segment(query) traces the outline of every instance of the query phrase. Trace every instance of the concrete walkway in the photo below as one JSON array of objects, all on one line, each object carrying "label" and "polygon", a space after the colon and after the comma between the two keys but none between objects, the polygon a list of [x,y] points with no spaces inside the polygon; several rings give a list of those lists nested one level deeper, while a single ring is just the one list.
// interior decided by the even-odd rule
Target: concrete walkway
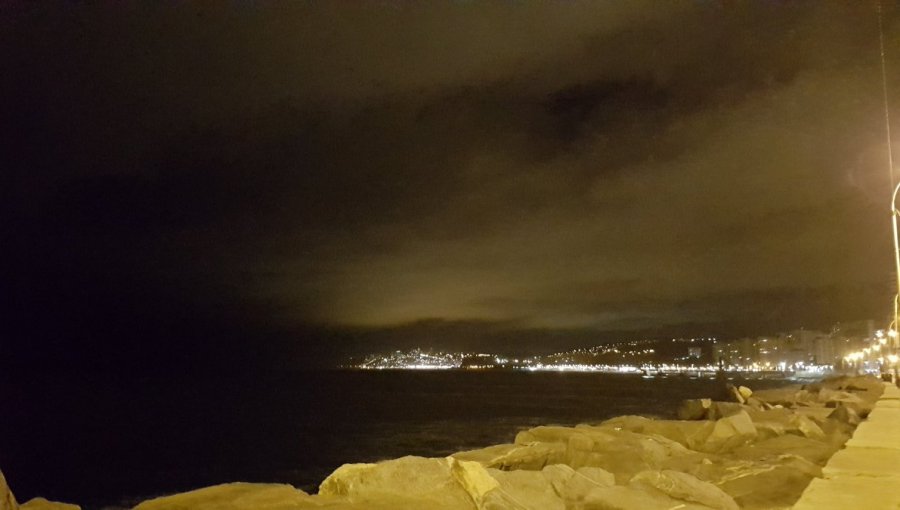
[{"label": "concrete walkway", "polygon": [[794,510],[855,509],[873,510],[884,509],[900,510],[900,388],[886,382],[884,393],[866,420],[859,425],[843,449],[834,454],[823,469],[823,478],[813,480],[793,508]]}]

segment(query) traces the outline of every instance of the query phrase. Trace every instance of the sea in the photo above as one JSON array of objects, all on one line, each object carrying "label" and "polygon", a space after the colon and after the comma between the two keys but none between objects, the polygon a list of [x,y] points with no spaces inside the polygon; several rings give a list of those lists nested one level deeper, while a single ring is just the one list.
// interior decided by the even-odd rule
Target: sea
[{"label": "sea", "polygon": [[[20,503],[36,496],[79,504],[86,510],[128,508],[147,498],[233,481],[288,483],[312,493],[331,471],[344,463],[371,462],[408,455],[435,456],[512,441],[518,431],[539,425],[593,423],[624,414],[672,418],[681,399],[714,396],[722,391],[723,381],[680,376],[650,379],[635,375],[568,372],[420,370],[322,370],[229,374],[131,376],[87,374],[31,375],[0,380],[0,467]],[[732,380],[756,388],[778,387],[784,380]]]}]

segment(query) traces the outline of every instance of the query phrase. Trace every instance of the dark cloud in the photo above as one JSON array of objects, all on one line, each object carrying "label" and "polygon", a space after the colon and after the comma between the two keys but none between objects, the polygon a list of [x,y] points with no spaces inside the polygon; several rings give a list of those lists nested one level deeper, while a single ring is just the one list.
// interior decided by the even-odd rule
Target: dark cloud
[{"label": "dark cloud", "polygon": [[[494,331],[585,331],[600,336],[628,332],[709,330],[725,335],[885,315],[888,307],[891,273],[877,24],[873,5],[831,2],[553,3],[328,3],[230,6],[166,5],[6,6],[2,34],[4,117],[2,207],[11,303],[21,312],[15,335],[28,338],[36,321],[48,323],[42,337],[65,337],[67,320],[83,316],[84,331],[97,330],[112,302],[128,326],[190,339],[230,330],[228,345],[252,344],[243,337],[287,337],[312,325],[343,332],[321,342],[343,342],[372,326],[399,336],[397,325],[475,324],[456,334],[495,339]],[[894,6],[885,6],[889,86],[900,91],[900,26]]]}]

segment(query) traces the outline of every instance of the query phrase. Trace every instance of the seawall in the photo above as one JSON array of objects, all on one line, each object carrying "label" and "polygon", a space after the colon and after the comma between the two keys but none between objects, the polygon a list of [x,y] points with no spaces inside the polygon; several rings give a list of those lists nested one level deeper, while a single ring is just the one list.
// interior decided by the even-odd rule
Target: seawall
[{"label": "seawall", "polygon": [[823,469],[823,477],[812,480],[793,509],[798,510],[819,510],[861,508],[871,510],[900,508],[900,419],[900,389],[886,382],[884,392],[865,422],[860,424],[844,448],[833,455]]}]

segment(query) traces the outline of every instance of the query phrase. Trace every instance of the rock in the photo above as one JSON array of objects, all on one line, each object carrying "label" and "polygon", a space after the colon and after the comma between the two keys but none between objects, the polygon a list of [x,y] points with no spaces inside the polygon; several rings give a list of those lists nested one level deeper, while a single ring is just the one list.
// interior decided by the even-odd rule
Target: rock
[{"label": "rock", "polygon": [[823,392],[828,392],[824,398],[823,402],[826,408],[835,408],[839,405],[845,405],[851,408],[862,418],[867,417],[874,407],[875,400],[862,398],[857,395],[844,392],[833,391],[825,389]]},{"label": "rock", "polygon": [[683,463],[670,466],[672,470],[683,472],[691,475],[701,480],[716,484],[727,477],[736,472],[742,471],[752,467],[754,463],[751,461],[735,459],[730,455],[704,454],[704,456],[693,459],[695,461],[691,464]]},{"label": "rock", "polygon": [[613,487],[594,489],[586,497],[582,505],[575,507],[584,510],[670,510],[674,509],[683,510],[708,510],[709,507],[697,504],[689,503],[671,497],[662,492],[652,488],[639,488],[627,486],[613,486]]},{"label": "rock", "polygon": [[824,465],[831,456],[838,448],[832,444],[793,434],[788,434],[759,441],[736,448],[730,453],[734,458],[755,461],[773,461],[785,454],[795,455],[818,465]]},{"label": "rock", "polygon": [[57,502],[51,502],[44,498],[38,497],[30,500],[19,507],[22,510],[81,510],[81,507],[77,505]]},{"label": "rock", "polygon": [[695,477],[685,473],[669,470],[663,471],[644,471],[634,476],[629,483],[630,486],[650,486],[673,498],[684,501],[698,503],[717,510],[738,510],[738,506],[733,498],[711,483],[700,480]]},{"label": "rock", "polygon": [[[136,506],[133,510],[254,510],[258,509],[275,510],[292,510],[300,508],[314,508],[315,497],[309,495],[304,492],[289,485],[276,484],[230,483],[200,489],[175,495],[160,497],[143,502]],[[68,506],[42,506],[28,507],[35,509],[73,510],[78,507]]]},{"label": "rock", "polygon": [[748,397],[746,401],[745,405],[752,409],[761,410],[771,409],[772,406],[760,400],[755,397]]},{"label": "rock", "polygon": [[856,426],[833,419],[828,419],[821,427],[826,436],[824,442],[838,448],[842,447],[851,437]]},{"label": "rock", "polygon": [[841,376],[824,380],[823,384],[832,389],[850,391],[864,393],[866,397],[876,401],[880,397],[884,390],[883,382],[880,379],[873,376],[865,375],[867,376]]},{"label": "rock", "polygon": [[462,461],[455,461],[451,469],[458,482],[469,493],[479,510],[500,510],[512,508],[541,510],[546,509],[554,509],[563,510],[568,503],[578,503],[593,489],[614,486],[614,478],[612,474],[598,468],[582,468],[577,471],[568,466],[561,464],[548,466],[540,471],[502,471],[494,469],[486,469],[476,462]]},{"label": "rock", "polygon": [[19,508],[12,492],[7,483],[2,471],[0,471],[0,510],[16,510]]},{"label": "rock", "polygon": [[560,463],[564,460],[566,447],[563,443],[556,442],[552,443],[535,442],[530,444],[499,445],[479,450],[475,450],[453,454],[453,457],[459,460],[476,461],[486,467],[496,468],[504,470],[514,470],[518,469],[539,470],[547,465]]},{"label": "rock", "polygon": [[489,474],[498,482],[499,486],[487,492],[483,498],[481,505],[476,506],[480,510],[504,510],[512,508],[524,510],[565,510],[566,506],[563,500],[557,493],[550,481],[542,471],[528,471],[524,470],[510,471],[502,471],[494,469],[488,469]]},{"label": "rock", "polygon": [[854,409],[846,404],[840,403],[828,416],[828,418],[837,420],[844,423],[854,426],[858,425],[861,421],[860,417]]},{"label": "rock", "polygon": [[821,440],[825,440],[825,433],[818,425],[805,415],[799,414],[795,414],[791,419],[790,424],[803,435],[811,439]]},{"label": "rock", "polygon": [[500,483],[493,477],[490,474],[484,466],[477,462],[471,461],[461,461],[448,457],[450,460],[450,469],[453,477],[457,482],[470,497],[475,504],[476,508],[482,508],[488,493],[499,487]]},{"label": "rock", "polygon": [[794,406],[801,405],[808,405],[816,399],[813,396],[809,391],[805,389],[801,389],[795,393],[794,398]]},{"label": "rock", "polygon": [[795,414],[794,410],[787,409],[782,407],[782,408],[762,409],[744,408],[754,423],[770,422],[768,423],[777,423],[786,426],[789,424],[791,417]]},{"label": "rock", "polygon": [[677,411],[677,416],[679,420],[703,420],[707,418],[707,414],[712,404],[712,400],[707,398],[702,399],[697,399],[683,400]]},{"label": "rock", "polygon": [[726,394],[735,402],[741,404],[745,404],[745,399],[740,390],[730,383],[726,385]]},{"label": "rock", "polygon": [[451,457],[460,460],[477,462],[486,467],[492,467],[502,461],[501,459],[514,450],[522,448],[522,446],[514,444],[500,444],[478,449],[459,452],[452,454]]},{"label": "rock", "polygon": [[775,389],[759,390],[755,391],[753,396],[763,402],[773,405],[780,405],[784,407],[789,407],[794,405],[797,399],[802,386],[797,385],[792,385]]},{"label": "rock", "polygon": [[792,455],[783,455],[771,463],[756,463],[744,469],[736,470],[716,483],[718,487],[731,496],[743,510],[767,510],[775,508],[790,508],[799,498],[805,488],[813,478],[821,476],[821,468],[805,459]]},{"label": "rock", "polygon": [[803,407],[793,410],[779,408],[768,410],[747,409],[746,411],[753,421],[762,438],[774,437],[783,433],[793,433],[821,440],[826,436],[817,423],[824,423],[832,411],[823,407]]},{"label": "rock", "polygon": [[541,426],[520,432],[516,435],[515,444],[520,445],[528,445],[540,442],[551,443],[555,442],[565,444],[573,434],[579,434],[574,427],[552,426]]},{"label": "rock", "polygon": [[759,422],[754,420],[754,425],[757,431],[758,439],[763,440],[780,436],[786,434],[786,428],[783,424],[775,422]]},{"label": "rock", "polygon": [[571,476],[567,479],[565,485],[557,488],[557,493],[569,504],[583,501],[592,490],[599,488],[611,487],[615,485],[615,476],[611,473],[601,468],[593,467],[581,467],[573,472]]},{"label": "rock", "polygon": [[738,388],[738,392],[745,402],[750,398],[753,393],[753,391],[749,388],[745,386],[739,386]]},{"label": "rock", "polygon": [[706,421],[658,420],[637,416],[622,416],[602,422],[601,426],[630,431],[636,433],[660,436],[676,442],[688,448],[696,450],[703,444],[714,428],[714,422]]},{"label": "rock", "polygon": [[725,452],[742,445],[756,438],[758,434],[755,426],[746,411],[741,411],[740,413],[724,418],[717,420],[713,429],[700,449],[706,452]]},{"label": "rock", "polygon": [[846,402],[851,403],[860,404],[864,401],[859,397],[846,391],[833,390],[826,388],[822,388],[818,394],[817,400],[821,403],[826,404],[831,403],[835,404],[839,402]]},{"label": "rock", "polygon": [[626,483],[635,473],[646,470],[661,470],[674,458],[691,454],[691,451],[678,443],[660,436],[651,436],[603,427],[579,427],[575,430],[581,432],[570,437],[566,452],[566,464],[576,469],[583,467],[598,467],[613,473],[618,483]]},{"label": "rock", "polygon": [[706,417],[711,420],[716,420],[737,414],[745,410],[745,406],[739,403],[733,402],[723,402],[713,401]]},{"label": "rock", "polygon": [[372,506],[390,504],[397,506],[404,506],[439,509],[475,509],[472,497],[457,480],[458,475],[450,470],[458,461],[452,458],[427,458],[409,456],[374,464],[348,464],[341,466],[322,482],[319,489],[319,495],[345,497],[350,503],[363,503]]},{"label": "rock", "polygon": [[573,476],[575,476],[576,471],[570,467],[564,464],[555,464],[544,467],[540,472],[551,485],[556,493],[565,500],[567,497],[565,494]]},{"label": "rock", "polygon": [[818,424],[824,423],[828,418],[832,411],[832,409],[819,406],[813,406],[809,407],[801,407],[794,410],[794,413],[805,416]]}]

